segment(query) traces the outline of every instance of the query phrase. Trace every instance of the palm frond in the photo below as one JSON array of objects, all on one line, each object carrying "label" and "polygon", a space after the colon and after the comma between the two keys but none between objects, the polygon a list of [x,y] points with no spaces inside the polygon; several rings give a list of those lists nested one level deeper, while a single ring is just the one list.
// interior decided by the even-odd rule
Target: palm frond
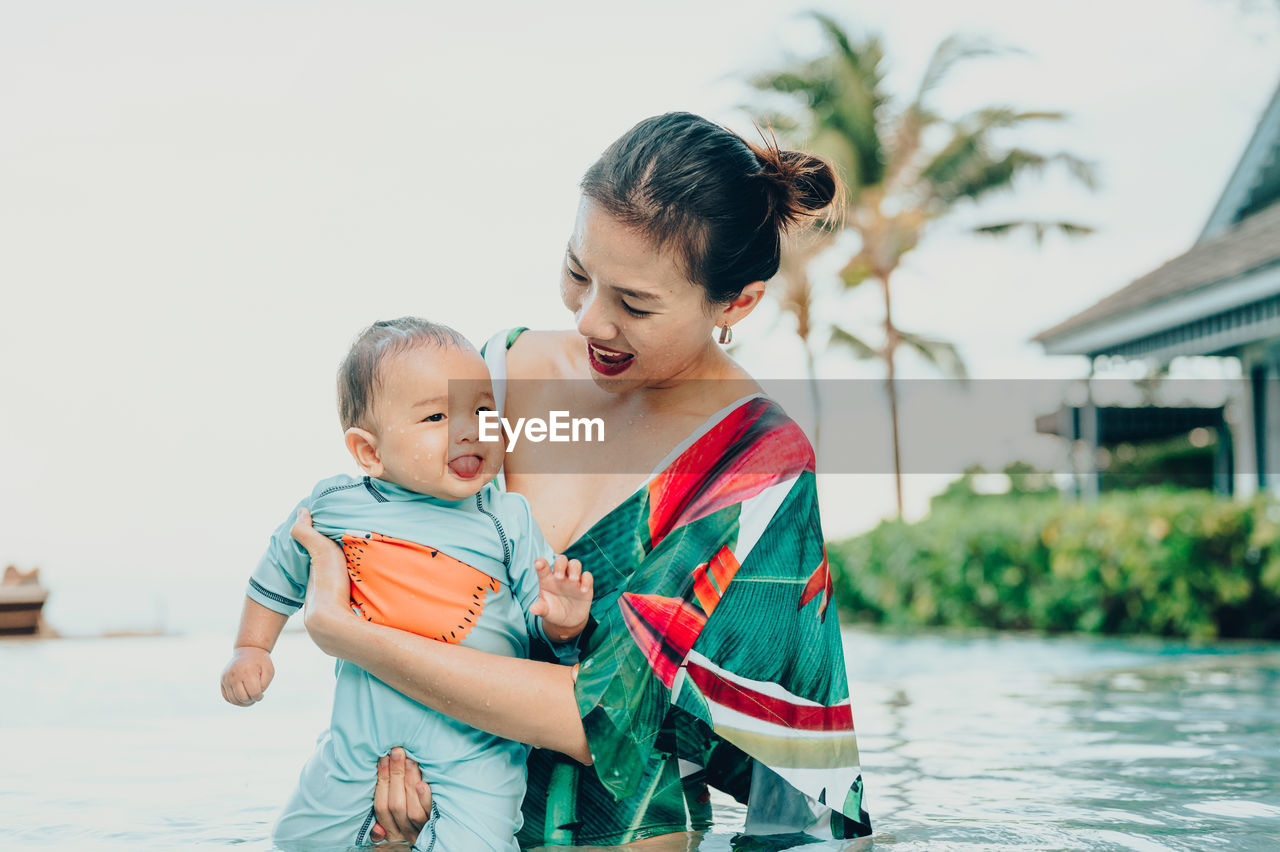
[{"label": "palm frond", "polygon": [[1017,229],[1027,224],[1023,222],[1003,222],[976,227],[972,229],[973,233],[988,236],[1005,236]]},{"label": "palm frond", "polygon": [[837,346],[847,349],[859,360],[870,360],[881,356],[880,351],[868,344],[860,338],[841,327],[833,324],[830,331],[829,346]]},{"label": "palm frond", "polygon": [[1055,224],[1055,229],[1059,231],[1069,238],[1077,238],[1090,235],[1097,231],[1094,227],[1076,223],[1062,221]]},{"label": "palm frond", "polygon": [[941,116],[918,103],[912,103],[893,120],[891,129],[886,135],[885,155],[886,165],[883,183],[888,192],[896,191],[905,175],[910,175],[918,154],[923,144],[924,135],[927,130],[942,121]]},{"label": "palm frond", "polygon": [[841,283],[845,289],[853,289],[867,280],[873,275],[873,271],[870,260],[865,251],[858,251],[838,273]]},{"label": "palm frond", "polygon": [[802,145],[801,136],[804,132],[800,121],[794,116],[781,111],[754,109],[749,105],[743,104],[738,107],[748,114],[755,126],[765,133],[771,133],[791,144]]},{"label": "palm frond", "polygon": [[[930,223],[950,212],[960,202],[979,202],[992,193],[1013,188],[1019,176],[1058,166],[1092,190],[1097,182],[1094,164],[1072,154],[1044,152],[1005,143],[1003,134],[1028,125],[1066,120],[1062,111],[1020,109],[1004,104],[988,105],[949,122],[931,107],[929,96],[964,61],[1017,51],[974,37],[952,36],[936,46],[913,100],[895,103],[884,88],[884,43],[876,36],[849,32],[831,14],[811,13],[826,45],[824,54],[758,75],[750,81],[763,97],[754,112],[764,124],[832,162],[847,182],[849,216],[820,232],[829,248],[838,230],[853,230],[860,238],[860,246],[831,283],[847,290],[877,276],[888,284],[902,257],[917,246]],[[844,348],[860,358],[891,357],[891,349],[903,343],[949,375],[963,378],[968,374],[954,343],[892,329],[883,347],[874,347],[845,329],[824,321],[807,274],[810,256],[785,256],[777,293],[782,312],[792,316],[807,348],[829,330],[829,346]],[[1072,237],[1093,233],[1091,226],[1069,221],[996,221],[973,230],[993,237],[1024,230],[1039,242],[1054,231]],[[939,148],[933,136],[946,126]]]},{"label": "palm frond", "polygon": [[873,186],[875,181],[867,179],[867,172],[863,165],[863,158],[857,147],[857,142],[844,132],[832,126],[820,124],[815,126],[812,135],[803,147],[807,150],[830,161],[834,166],[844,182],[848,196],[849,208],[854,207],[862,192],[869,186]]},{"label": "palm frond", "polygon": [[928,93],[939,85],[956,64],[966,60],[1003,54],[1022,53],[1020,49],[998,45],[984,38],[957,34],[953,34],[942,41],[935,49],[926,68],[914,100],[918,104],[922,104]]},{"label": "palm frond", "polygon": [[967,382],[968,378],[967,370],[955,345],[950,342],[904,331],[897,329],[899,341],[913,349],[927,361],[950,377],[962,382]]},{"label": "palm frond", "polygon": [[862,188],[879,184],[883,178],[885,157],[881,134],[881,124],[888,98],[883,85],[884,43],[874,35],[853,39],[833,17],[820,13],[812,13],[830,47],[824,55],[754,76],[748,82],[758,91],[786,96],[806,113],[807,139],[801,140],[802,146],[834,160],[849,188],[850,202],[855,202]]},{"label": "palm frond", "polygon": [[992,193],[1011,189],[1015,179],[1022,173],[1041,173],[1048,165],[1048,158],[1035,152],[1015,148],[1007,151],[993,159],[978,157],[968,164],[966,169],[950,187],[952,193],[949,201],[977,201]]},{"label": "palm frond", "polygon": [[1007,106],[989,106],[972,111],[955,122],[956,127],[974,135],[983,134],[991,130],[1015,127],[1029,122],[1042,121],[1049,121],[1053,122],[1066,120],[1067,114],[1060,111],[1032,111],[1020,110]]},{"label": "palm frond", "polygon": [[933,197],[948,208],[960,201],[977,201],[992,193],[1012,188],[1015,178],[1024,173],[1041,173],[1053,161],[1052,157],[1019,148],[1013,148],[993,156],[982,143],[974,141],[962,145],[954,158],[943,164],[944,168],[935,170],[928,178],[933,185]]},{"label": "palm frond", "polygon": [[879,92],[882,79],[879,67],[884,55],[882,42],[877,36],[868,36],[856,44],[833,17],[821,12],[814,12],[810,15],[819,25],[827,39],[836,49],[838,59],[848,68],[854,69],[876,85],[868,86],[869,90]]},{"label": "palm frond", "polygon": [[926,184],[931,186],[933,195],[943,195],[938,190],[951,184],[981,155],[985,153],[982,148],[982,140],[974,133],[957,131],[948,142],[932,156],[927,164],[921,169],[919,177]]},{"label": "palm frond", "polygon": [[987,236],[1006,236],[1020,230],[1029,230],[1037,246],[1041,244],[1048,233],[1056,231],[1069,238],[1078,238],[1096,232],[1093,227],[1077,223],[1062,221],[1044,221],[1018,220],[985,225],[973,228],[972,233]]},{"label": "palm frond", "polygon": [[816,110],[816,123],[836,131],[848,139],[852,157],[849,179],[853,189],[880,183],[884,172],[884,147],[881,137],[881,118],[889,99],[883,84],[884,45],[876,35],[868,35],[855,42],[831,16],[816,12],[811,15],[818,23],[828,41],[834,49],[828,67],[833,97],[825,109]]},{"label": "palm frond", "polygon": [[1060,152],[1050,157],[1054,162],[1061,163],[1067,170],[1070,175],[1091,191],[1097,190],[1099,184],[1096,164],[1085,160],[1067,152]]},{"label": "palm frond", "polygon": [[823,93],[828,87],[827,75],[824,67],[826,63],[818,59],[801,63],[785,69],[763,72],[752,77],[748,81],[753,88],[762,91],[770,91],[782,94],[793,95],[800,94],[809,99],[816,93]]},{"label": "palm frond", "polygon": [[1057,163],[1064,165],[1070,175],[1092,191],[1098,187],[1094,163],[1064,152],[1048,155],[1018,147],[996,152],[981,134],[958,133],[922,172],[921,178],[932,186],[929,195],[946,208],[961,200],[976,201],[993,192],[1011,188],[1015,179],[1025,173],[1042,173],[1051,165]]}]

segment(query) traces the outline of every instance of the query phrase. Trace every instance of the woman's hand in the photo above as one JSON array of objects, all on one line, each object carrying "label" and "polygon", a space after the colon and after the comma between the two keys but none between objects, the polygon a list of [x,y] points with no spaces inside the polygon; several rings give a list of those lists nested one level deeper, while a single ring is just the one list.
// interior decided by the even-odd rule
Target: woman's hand
[{"label": "woman's hand", "polygon": [[311,528],[309,514],[301,509],[290,533],[309,552],[312,562],[308,585],[304,623],[314,642],[327,654],[351,662],[404,695],[465,724],[505,738],[559,751],[589,766],[592,758],[577,705],[571,669],[565,666],[491,654],[464,645],[443,643],[429,638],[364,620],[350,610],[350,583],[342,548]]},{"label": "woman's hand", "polygon": [[290,531],[293,538],[307,550],[311,561],[305,604],[304,624],[314,642],[326,653],[338,655],[333,646],[343,625],[354,617],[349,611],[350,591],[350,580],[347,573],[345,557],[339,544],[313,529],[309,512],[301,507]]},{"label": "woman's hand", "polygon": [[428,821],[432,810],[432,795],[429,785],[421,779],[420,768],[416,762],[407,760],[403,748],[395,747],[390,754],[379,758],[374,800],[374,810],[377,821],[371,831],[371,839],[375,842],[407,842],[412,844]]}]

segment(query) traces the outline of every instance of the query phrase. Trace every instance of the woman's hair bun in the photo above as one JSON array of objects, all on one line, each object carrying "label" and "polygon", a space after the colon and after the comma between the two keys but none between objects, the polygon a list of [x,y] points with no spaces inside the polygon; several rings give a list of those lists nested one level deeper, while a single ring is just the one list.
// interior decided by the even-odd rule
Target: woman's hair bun
[{"label": "woman's hair bun", "polygon": [[594,201],[619,222],[645,236],[655,249],[672,248],[682,263],[687,279],[703,288],[707,303],[720,306],[734,300],[749,283],[769,280],[778,273],[786,229],[825,214],[837,223],[845,194],[835,171],[825,160],[799,151],[783,151],[766,129],[758,145],[703,117],[676,111],[643,120],[612,144],[585,173],[581,185],[584,197]]},{"label": "woman's hair bun", "polygon": [[770,181],[774,216],[783,229],[808,217],[817,216],[832,205],[840,191],[839,181],[833,168],[825,160],[801,151],[782,150],[773,144],[749,145],[762,165],[761,175]]}]

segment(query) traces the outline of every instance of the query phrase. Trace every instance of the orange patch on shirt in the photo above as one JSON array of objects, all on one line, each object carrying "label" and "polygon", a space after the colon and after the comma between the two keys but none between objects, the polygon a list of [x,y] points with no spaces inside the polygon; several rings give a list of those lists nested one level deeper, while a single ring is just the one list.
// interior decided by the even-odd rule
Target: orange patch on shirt
[{"label": "orange patch on shirt", "polygon": [[353,611],[367,620],[453,644],[461,642],[479,619],[488,593],[498,591],[501,586],[498,580],[431,547],[374,533],[363,536],[344,534],[342,542],[351,581],[351,604]]}]

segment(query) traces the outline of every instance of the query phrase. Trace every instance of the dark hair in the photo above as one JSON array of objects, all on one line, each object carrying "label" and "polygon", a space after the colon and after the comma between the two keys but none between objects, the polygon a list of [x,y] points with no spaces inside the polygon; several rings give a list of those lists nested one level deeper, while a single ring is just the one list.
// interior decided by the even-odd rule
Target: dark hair
[{"label": "dark hair", "polygon": [[339,416],[344,431],[354,426],[366,426],[368,413],[375,392],[381,384],[380,366],[388,357],[419,344],[430,343],[439,346],[456,346],[460,348],[473,348],[471,343],[454,329],[416,317],[403,317],[398,319],[375,322],[359,334],[338,369],[337,383]]},{"label": "dark hair", "polygon": [[782,235],[789,227],[830,207],[839,187],[835,171],[823,160],[798,151],[780,150],[772,139],[755,146],[736,134],[697,115],[676,112],[643,120],[610,146],[582,178],[581,191],[623,223],[638,230],[660,248],[674,247],[688,278],[703,287],[709,303],[723,303],[734,299],[749,282],[770,279],[779,268]]}]

